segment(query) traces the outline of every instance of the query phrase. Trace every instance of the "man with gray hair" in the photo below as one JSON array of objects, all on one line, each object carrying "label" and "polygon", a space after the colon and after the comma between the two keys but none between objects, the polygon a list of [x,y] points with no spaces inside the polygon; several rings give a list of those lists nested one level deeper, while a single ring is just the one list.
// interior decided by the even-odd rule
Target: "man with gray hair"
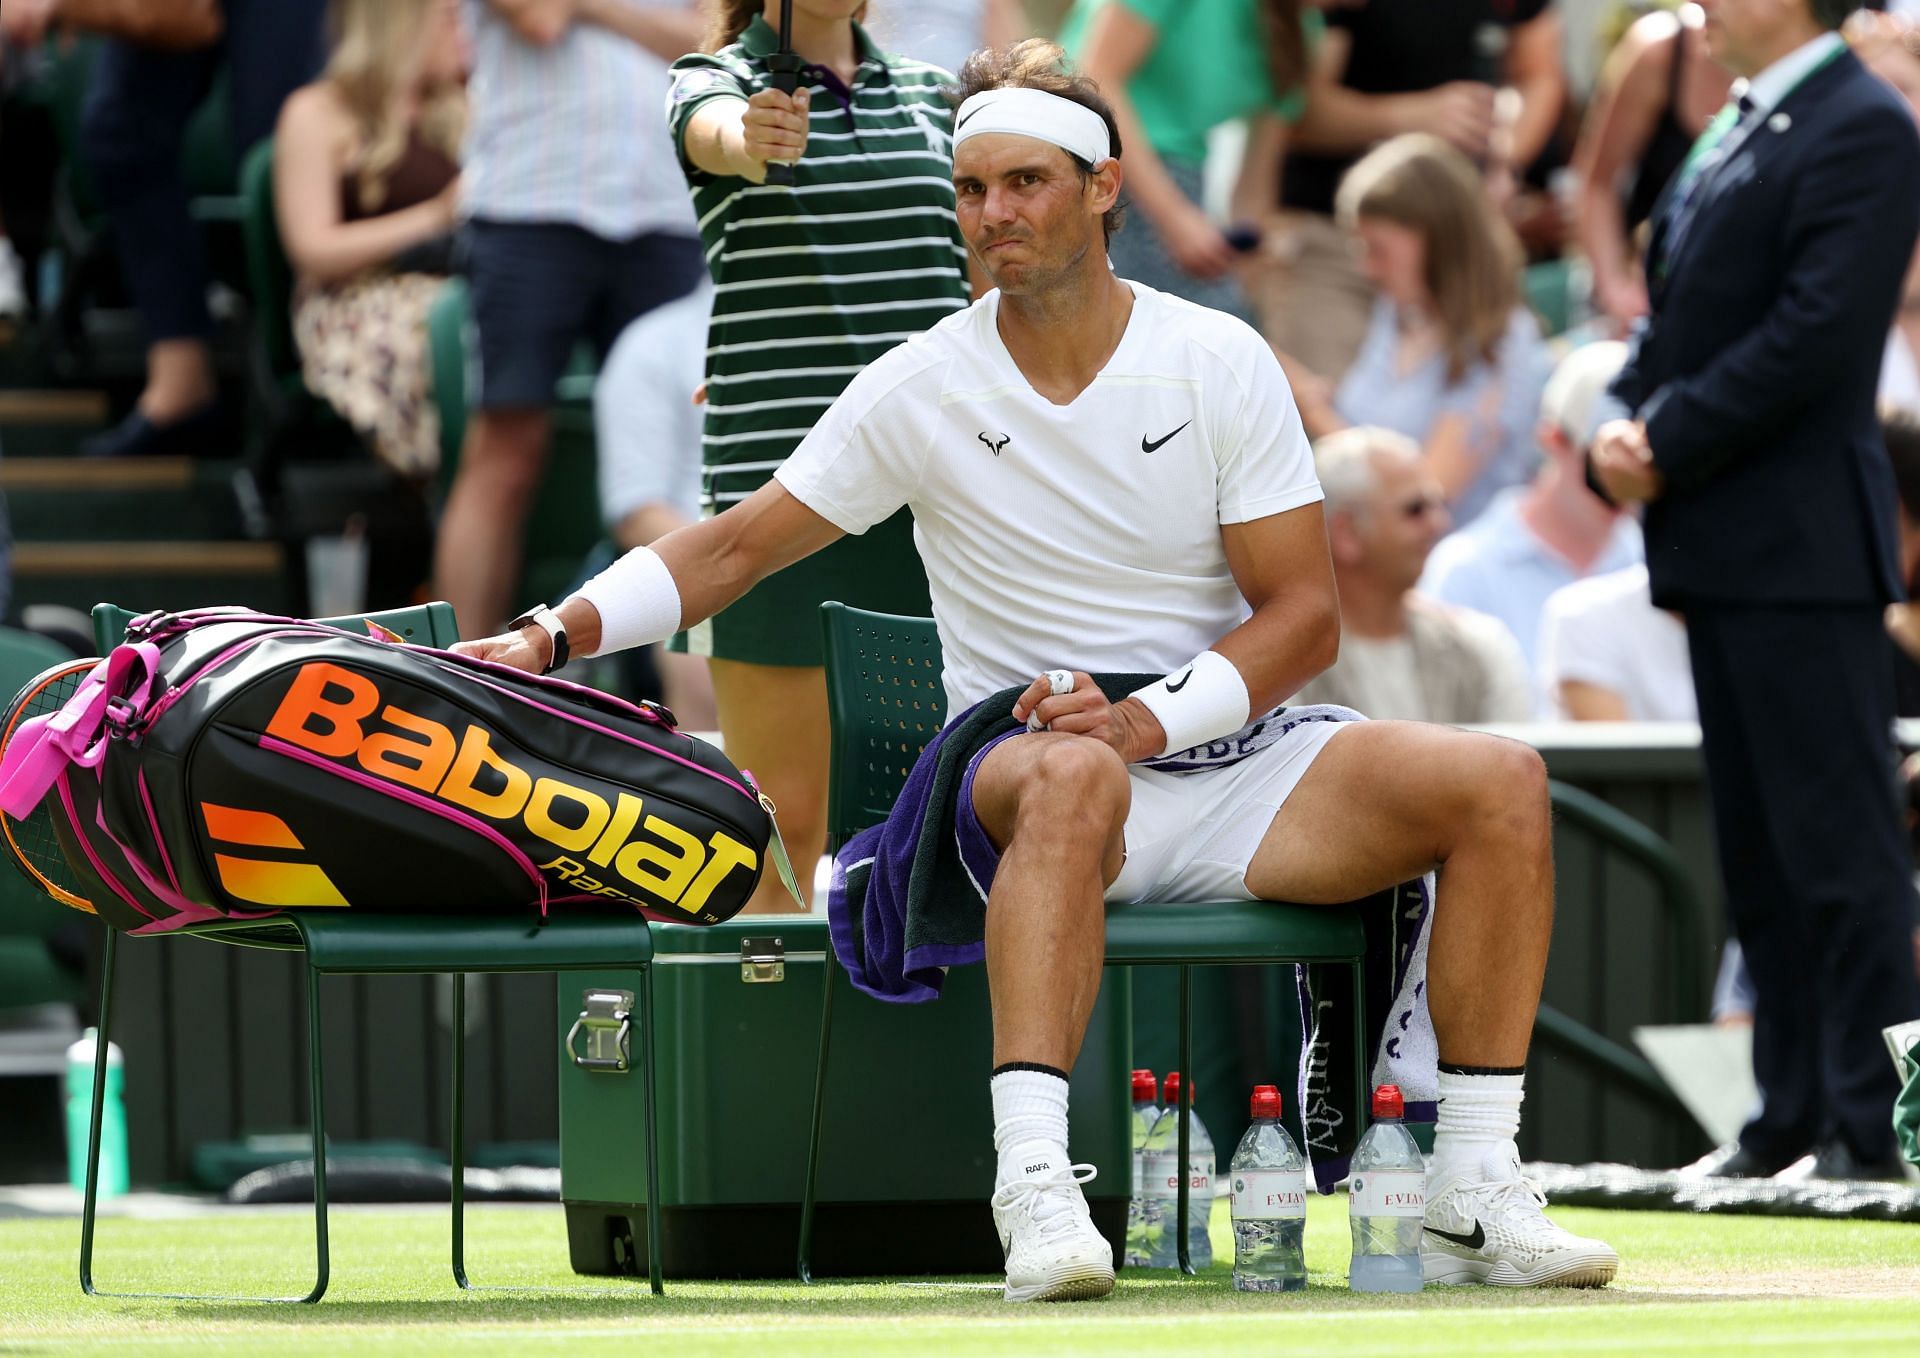
[{"label": "man with gray hair", "polygon": [[1598,424],[1603,395],[1626,361],[1626,345],[1609,340],[1580,347],[1561,360],[1543,391],[1535,440],[1545,457],[1531,483],[1502,491],[1469,526],[1438,544],[1421,578],[1419,592],[1431,598],[1473,609],[1499,619],[1511,631],[1530,667],[1539,668],[1537,639],[1544,602],[1556,591],[1587,577],[1629,569],[1645,559],[1638,519],[1594,494],[1585,482],[1585,459]]},{"label": "man with gray hair", "polygon": [[1512,636],[1498,620],[1472,610],[1435,601],[1414,591],[1430,554],[1451,525],[1439,483],[1424,467],[1419,446],[1396,432],[1363,425],[1321,438],[1315,448],[1316,467],[1326,497],[1327,527],[1339,597],[1342,643],[1337,662],[1305,686],[1292,701],[1301,704],[1333,703],[1352,707],[1376,717],[1454,723],[1525,721],[1533,711],[1526,662]]}]

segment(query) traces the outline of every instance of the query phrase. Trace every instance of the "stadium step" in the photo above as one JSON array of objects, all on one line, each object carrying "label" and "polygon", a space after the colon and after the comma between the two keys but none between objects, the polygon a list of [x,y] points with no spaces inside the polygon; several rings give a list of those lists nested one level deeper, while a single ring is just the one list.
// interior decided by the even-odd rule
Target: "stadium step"
[{"label": "stadium step", "polygon": [[57,604],[83,610],[104,599],[136,611],[227,604],[243,605],[271,612],[284,612],[289,605],[284,553],[279,543],[247,541],[20,541],[14,547],[12,565],[15,608],[36,604]]},{"label": "stadium step", "polygon": [[0,453],[8,459],[70,456],[80,443],[106,425],[111,413],[106,393],[89,390],[0,389]]},{"label": "stadium step", "polygon": [[0,464],[0,490],[5,492],[15,537],[21,541],[218,540],[243,536],[242,516],[233,489],[234,464],[181,458],[93,459],[7,456]]}]

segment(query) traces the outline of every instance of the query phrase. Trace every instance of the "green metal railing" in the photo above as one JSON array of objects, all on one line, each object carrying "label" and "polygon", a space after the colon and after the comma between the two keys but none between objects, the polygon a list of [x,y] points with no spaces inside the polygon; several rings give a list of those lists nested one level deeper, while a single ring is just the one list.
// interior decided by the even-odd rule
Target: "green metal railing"
[{"label": "green metal railing", "polygon": [[[1550,794],[1557,821],[1588,832],[1603,848],[1635,863],[1652,877],[1656,885],[1674,974],[1672,994],[1676,1012],[1689,1018],[1705,1014],[1707,1004],[1705,928],[1701,901],[1677,854],[1666,841],[1642,823],[1590,793],[1566,783],[1550,781]],[[1684,1112],[1684,1106],[1655,1069],[1635,1051],[1591,1029],[1556,1008],[1542,1004],[1536,1020],[1536,1033],[1550,1044],[1608,1080],[1668,1108]]]}]

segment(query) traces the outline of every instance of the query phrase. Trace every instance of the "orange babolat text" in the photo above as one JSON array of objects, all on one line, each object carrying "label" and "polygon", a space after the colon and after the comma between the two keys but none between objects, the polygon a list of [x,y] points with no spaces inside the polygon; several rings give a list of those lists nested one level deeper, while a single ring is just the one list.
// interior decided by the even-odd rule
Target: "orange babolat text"
[{"label": "orange babolat text", "polygon": [[[267,734],[331,759],[355,761],[370,774],[417,789],[493,821],[518,821],[533,837],[576,859],[560,858],[542,866],[594,894],[628,896],[630,887],[697,917],[720,884],[737,867],[751,872],[759,865],[756,850],[719,830],[706,841],[656,814],[645,814],[645,799],[628,791],[617,792],[612,803],[600,794],[550,776],[535,777],[494,750],[490,731],[470,724],[458,735],[444,724],[383,702],[371,678],[325,661],[303,665],[267,726]],[[600,879],[589,876],[589,866],[602,870]],[[379,726],[368,727],[377,710]]]}]

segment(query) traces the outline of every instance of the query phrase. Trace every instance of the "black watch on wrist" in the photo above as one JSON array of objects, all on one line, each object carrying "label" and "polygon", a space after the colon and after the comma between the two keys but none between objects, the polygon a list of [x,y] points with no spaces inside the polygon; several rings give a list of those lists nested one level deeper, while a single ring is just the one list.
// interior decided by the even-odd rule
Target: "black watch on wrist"
[{"label": "black watch on wrist", "polygon": [[508,623],[509,630],[517,631],[528,626],[537,626],[548,635],[551,644],[550,657],[540,674],[550,674],[564,666],[569,658],[569,642],[564,624],[556,612],[543,603],[534,607]]}]

